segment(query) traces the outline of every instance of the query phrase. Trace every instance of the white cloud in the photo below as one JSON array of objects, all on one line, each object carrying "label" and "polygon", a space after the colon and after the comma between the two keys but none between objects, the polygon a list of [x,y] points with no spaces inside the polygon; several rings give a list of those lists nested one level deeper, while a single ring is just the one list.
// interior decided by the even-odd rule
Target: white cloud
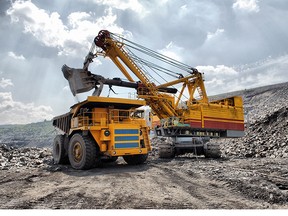
[{"label": "white cloud", "polygon": [[53,118],[52,112],[52,108],[49,106],[42,106],[44,105],[37,106],[36,107],[34,103],[24,103],[16,101],[13,100],[11,92],[0,92],[0,114],[1,124],[26,124],[28,123],[42,121],[46,119],[49,120]]},{"label": "white cloud", "polygon": [[182,10],[186,11],[187,9],[187,5],[185,5],[187,4],[183,5],[179,8]]},{"label": "white cloud", "polygon": [[25,1],[19,0],[12,3],[11,7],[7,10],[7,14],[10,15],[12,22],[18,22],[23,23],[24,27],[24,33],[31,33],[34,37],[43,42],[46,46],[53,47],[63,46],[64,40],[67,36],[67,32],[65,31],[65,27],[60,19],[60,15],[56,12],[49,14],[44,10],[39,8],[30,1]]},{"label": "white cloud", "polygon": [[18,0],[12,3],[11,7],[7,10],[7,14],[11,17],[11,21],[23,24],[25,33],[32,34],[38,41],[42,42],[45,46],[58,48],[59,52],[58,55],[73,55],[86,54],[89,48],[93,39],[101,29],[108,29],[112,32],[121,34],[125,31],[115,23],[117,16],[113,14],[111,8],[104,11],[104,16],[100,17],[96,17],[95,14],[83,12],[77,12],[71,13],[68,17],[68,24],[64,25],[58,13],[56,12],[49,12],[39,8],[30,1]]},{"label": "white cloud", "polygon": [[248,86],[246,88],[258,87],[261,86],[273,84],[288,81],[286,77],[287,70],[288,64],[288,55],[285,55],[274,58],[270,57],[261,61],[259,61],[253,64],[247,65],[239,69],[239,74],[241,74],[241,80],[244,80],[243,85],[244,85]]},{"label": "white cloud", "polygon": [[222,75],[229,76],[233,76],[239,74],[233,68],[225,66],[226,65],[217,65],[216,67],[212,66],[198,66],[196,67],[200,72],[207,73],[212,76],[224,76]]},{"label": "white cloud", "polygon": [[186,4],[184,5],[183,5],[180,7],[179,14],[180,17],[184,17],[185,15],[189,14],[189,10]]},{"label": "white cloud", "polygon": [[62,90],[65,91],[69,91],[70,93],[70,88],[67,84],[66,86],[64,86]]},{"label": "white cloud", "polygon": [[8,51],[8,56],[13,58],[17,60],[25,60],[25,57],[22,55],[16,55],[14,52],[10,51],[9,53]]},{"label": "white cloud", "polygon": [[236,3],[235,1],[232,7],[235,11],[248,12],[256,12],[256,13],[260,11],[259,5],[258,4],[258,0],[236,0]]},{"label": "white cloud", "polygon": [[122,10],[126,10],[129,9],[134,11],[140,15],[144,16],[147,12],[147,11],[138,0],[125,0],[127,1],[119,0],[94,0],[94,2],[98,4],[102,4],[107,6]]},{"label": "white cloud", "polygon": [[11,79],[7,79],[3,78],[0,80],[0,87],[4,89],[5,88],[9,86],[13,86],[12,80]]},{"label": "white cloud", "polygon": [[178,61],[181,61],[182,60],[181,55],[182,50],[183,52],[183,48],[179,46],[176,45],[171,41],[165,48],[158,51],[158,52],[162,54]]},{"label": "white cloud", "polygon": [[[36,11],[38,9],[39,11],[39,15],[38,17],[38,13],[31,13],[24,22],[25,30],[26,32],[31,33],[38,39],[43,41],[45,45],[51,46],[55,47],[63,45],[63,41],[66,36],[67,32],[66,32],[62,22],[60,19],[60,15],[56,12],[51,13],[50,16],[43,11],[45,10],[40,10],[35,7]],[[34,19],[33,22],[29,22],[29,18]]]},{"label": "white cloud", "polygon": [[209,32],[208,32],[206,40],[208,40],[206,41],[212,40],[221,36],[225,31],[224,29],[217,29],[216,32],[213,33]]},{"label": "white cloud", "polygon": [[220,86],[224,84],[223,80],[215,78],[214,78],[211,80],[206,82],[207,85]]},{"label": "white cloud", "polygon": [[228,83],[232,82],[237,79],[238,75],[239,75],[237,71],[234,68],[223,65],[211,66],[207,65],[209,66],[199,66],[195,67],[201,72],[204,73],[203,78],[205,80],[205,84],[207,91],[208,95],[214,95],[220,93],[226,92],[233,91],[235,86],[233,85],[229,86]]},{"label": "white cloud", "polygon": [[235,67],[229,67],[224,65],[210,66],[199,66],[195,67],[204,74],[205,85],[207,90],[208,95],[213,95],[251,88],[269,85],[288,81],[286,77],[287,70],[288,64],[288,55],[284,55],[274,58],[268,58],[262,61],[256,62],[256,63],[243,66]]},{"label": "white cloud", "polygon": [[69,24],[73,27],[71,28],[75,28],[79,27],[79,24],[84,21],[90,18],[92,16],[88,13],[84,12],[75,12],[71,13],[68,17],[68,20]]}]

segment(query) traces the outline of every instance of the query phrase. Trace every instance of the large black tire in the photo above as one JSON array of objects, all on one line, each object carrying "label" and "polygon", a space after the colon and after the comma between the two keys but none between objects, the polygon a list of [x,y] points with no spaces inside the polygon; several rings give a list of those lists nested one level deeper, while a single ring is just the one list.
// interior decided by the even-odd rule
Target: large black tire
[{"label": "large black tire", "polygon": [[68,164],[69,162],[68,155],[64,147],[64,145],[65,135],[58,135],[54,138],[53,147],[53,152],[52,152],[54,164]]},{"label": "large black tire", "polygon": [[208,142],[204,144],[204,154],[206,158],[220,158],[221,156],[220,144],[218,143],[212,142]]},{"label": "large black tire", "polygon": [[94,140],[89,137],[91,136],[82,136],[81,134],[75,133],[70,140],[69,145],[68,155],[69,159],[71,165],[74,169],[83,170],[89,169],[98,165],[101,161],[99,155],[99,151],[97,147],[98,147]]},{"label": "large black tire", "polygon": [[148,156],[148,154],[141,154],[139,155],[127,155],[123,156],[124,161],[128,164],[131,165],[137,165],[142,164],[147,160]]},{"label": "large black tire", "polygon": [[102,162],[105,163],[109,163],[116,162],[118,158],[118,156],[112,156],[114,157],[106,158],[101,159]]}]

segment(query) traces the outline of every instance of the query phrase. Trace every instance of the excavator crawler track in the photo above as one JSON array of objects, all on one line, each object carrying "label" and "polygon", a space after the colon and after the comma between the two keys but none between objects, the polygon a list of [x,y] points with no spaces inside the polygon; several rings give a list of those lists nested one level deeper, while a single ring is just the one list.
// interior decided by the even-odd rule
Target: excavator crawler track
[{"label": "excavator crawler track", "polygon": [[204,144],[204,154],[206,158],[220,158],[221,156],[220,144],[215,142],[208,142]]}]

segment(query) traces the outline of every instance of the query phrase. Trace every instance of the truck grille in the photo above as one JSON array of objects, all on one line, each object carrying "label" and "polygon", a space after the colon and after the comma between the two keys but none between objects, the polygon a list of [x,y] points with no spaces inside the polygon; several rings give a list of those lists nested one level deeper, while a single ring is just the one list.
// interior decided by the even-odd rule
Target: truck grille
[{"label": "truck grille", "polygon": [[114,133],[115,135],[114,139],[115,143],[115,148],[117,149],[122,148],[120,149],[127,148],[138,148],[139,146],[139,130],[137,129],[115,129]]}]

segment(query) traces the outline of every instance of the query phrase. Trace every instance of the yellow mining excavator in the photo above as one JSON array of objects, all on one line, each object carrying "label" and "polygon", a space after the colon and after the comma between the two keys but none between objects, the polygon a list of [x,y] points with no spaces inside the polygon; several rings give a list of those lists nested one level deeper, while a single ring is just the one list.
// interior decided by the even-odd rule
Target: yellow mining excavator
[{"label": "yellow mining excavator", "polygon": [[[190,66],[128,40],[121,36],[110,32],[106,30],[101,30],[95,38],[90,50],[85,59],[84,64],[82,69],[74,69],[64,65],[62,69],[65,77],[69,82],[70,88],[74,95],[83,92],[88,91],[95,88],[92,98],[99,98],[100,101],[105,98],[100,97],[103,85],[115,86],[119,86],[136,89],[138,100],[150,106],[154,114],[158,117],[159,121],[154,129],[155,135],[166,139],[166,141],[159,144],[159,156],[165,158],[185,153],[190,152],[207,157],[218,158],[221,154],[218,142],[214,142],[209,139],[214,138],[240,137],[244,135],[244,117],[242,97],[238,96],[230,97],[215,101],[209,101],[204,85],[203,74],[196,69]],[[99,56],[109,57],[120,70],[128,81],[124,81],[119,78],[107,79],[102,76],[91,73],[88,68],[93,59]],[[158,76],[165,81],[160,82],[154,77]],[[172,80],[165,79],[169,75],[173,76]],[[93,135],[94,139],[99,143],[97,135]],[[116,98],[114,102],[126,99]],[[142,58],[146,54],[147,58]],[[148,61],[148,57],[153,59]],[[150,145],[146,145],[150,150]]]},{"label": "yellow mining excavator", "polygon": [[[129,82],[138,84],[137,91],[138,98],[145,100],[147,104],[151,107],[154,113],[160,120],[155,129],[156,136],[169,137],[171,142],[162,143],[159,147],[159,153],[160,157],[173,157],[177,154],[189,152],[193,152],[197,154],[203,154],[207,157],[212,157],[216,158],[220,156],[219,144],[211,141],[210,138],[231,137],[240,137],[244,135],[244,117],[242,97],[236,96],[214,101],[209,101],[204,84],[203,75],[197,69],[156,52],[143,46],[128,40],[119,35],[110,32],[106,30],[101,30],[95,38],[93,43],[84,63],[84,70],[87,70],[89,65],[96,56],[109,57],[125,76]],[[156,84],[157,80],[153,78],[161,72],[176,77],[175,79]],[[179,70],[186,73],[185,77]],[[154,60],[147,60],[151,56]],[[159,60],[156,64],[154,59]],[[141,57],[145,54],[146,58]]]}]

